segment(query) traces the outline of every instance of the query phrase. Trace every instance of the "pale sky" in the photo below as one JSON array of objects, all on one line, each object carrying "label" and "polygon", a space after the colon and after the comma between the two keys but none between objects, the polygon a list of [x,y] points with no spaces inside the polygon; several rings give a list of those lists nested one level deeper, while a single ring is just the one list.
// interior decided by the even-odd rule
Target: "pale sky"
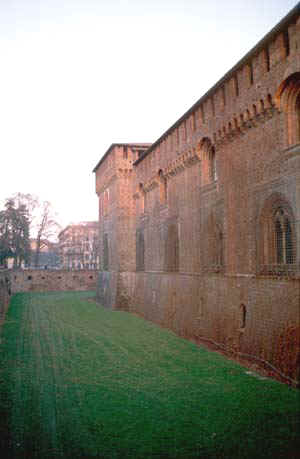
[{"label": "pale sky", "polygon": [[59,215],[60,223],[64,226],[72,222],[98,219],[98,208],[93,169],[112,142],[153,142],[165,131],[213,85],[296,5],[296,0],[43,0],[0,0],[0,149],[1,161],[0,202],[17,192],[37,194],[42,199],[50,201]]}]

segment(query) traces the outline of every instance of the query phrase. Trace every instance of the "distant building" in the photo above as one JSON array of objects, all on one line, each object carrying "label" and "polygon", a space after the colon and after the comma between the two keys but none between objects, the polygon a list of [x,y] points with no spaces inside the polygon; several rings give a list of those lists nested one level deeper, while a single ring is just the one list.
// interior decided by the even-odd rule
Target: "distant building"
[{"label": "distant building", "polygon": [[31,253],[30,262],[29,266],[39,268],[60,268],[59,244],[49,241],[45,239],[42,239],[39,254],[37,261],[35,255],[37,247],[37,243],[35,239],[30,239],[30,245]]},{"label": "distant building", "polygon": [[81,223],[69,225],[59,233],[59,250],[61,267],[64,269],[98,269],[99,267],[98,229],[99,225],[98,222],[81,222]]}]

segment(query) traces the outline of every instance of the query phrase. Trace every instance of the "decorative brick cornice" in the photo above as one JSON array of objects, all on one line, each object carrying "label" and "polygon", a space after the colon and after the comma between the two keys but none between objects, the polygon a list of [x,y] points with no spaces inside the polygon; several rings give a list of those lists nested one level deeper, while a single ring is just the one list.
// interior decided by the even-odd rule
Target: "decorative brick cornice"
[{"label": "decorative brick cornice", "polygon": [[182,153],[181,155],[177,157],[169,163],[163,171],[163,175],[168,179],[180,173],[185,169],[192,166],[200,161],[200,151],[195,148],[190,148]]},{"label": "decorative brick cornice", "polygon": [[215,132],[213,134],[214,143],[217,148],[219,148],[223,145],[233,141],[237,138],[246,134],[249,129],[254,128],[264,123],[273,117],[279,110],[275,106],[270,93],[265,98],[261,99],[250,107],[250,106],[238,115],[234,117]]}]

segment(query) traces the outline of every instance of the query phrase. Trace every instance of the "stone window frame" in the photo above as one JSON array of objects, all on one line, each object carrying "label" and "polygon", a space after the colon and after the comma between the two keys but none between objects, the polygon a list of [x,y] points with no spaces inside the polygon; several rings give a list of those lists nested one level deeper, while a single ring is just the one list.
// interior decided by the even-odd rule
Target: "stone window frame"
[{"label": "stone window frame", "polygon": [[299,270],[297,263],[297,244],[296,223],[290,202],[280,193],[273,193],[265,202],[259,218],[258,249],[258,265],[260,274],[275,275],[288,275]]}]

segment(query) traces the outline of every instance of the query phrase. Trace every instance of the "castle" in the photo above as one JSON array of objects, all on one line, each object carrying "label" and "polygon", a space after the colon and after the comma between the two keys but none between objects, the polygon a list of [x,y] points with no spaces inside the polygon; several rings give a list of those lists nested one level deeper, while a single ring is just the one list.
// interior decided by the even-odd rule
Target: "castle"
[{"label": "castle", "polygon": [[96,191],[99,198],[100,266],[97,296],[102,305],[137,313],[188,338],[207,338],[236,352],[252,355],[270,362],[291,378],[299,378],[300,260],[300,8],[299,4],[153,144],[112,144],[95,167]]}]

